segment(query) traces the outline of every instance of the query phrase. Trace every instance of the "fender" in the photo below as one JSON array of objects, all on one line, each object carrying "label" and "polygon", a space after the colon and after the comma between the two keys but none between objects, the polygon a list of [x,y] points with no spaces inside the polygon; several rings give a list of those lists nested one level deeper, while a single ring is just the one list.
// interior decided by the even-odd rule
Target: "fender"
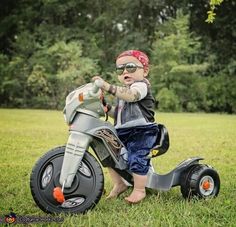
[{"label": "fender", "polygon": [[199,163],[200,160],[203,160],[203,158],[199,157],[192,157],[194,158],[190,158],[183,161],[174,169],[170,172],[164,175],[161,175],[157,173],[154,173],[150,167],[150,169],[148,173],[148,180],[147,185],[146,187],[163,191],[167,191],[172,187],[179,185],[180,185],[180,181],[181,175],[182,172],[189,167],[194,164]]}]

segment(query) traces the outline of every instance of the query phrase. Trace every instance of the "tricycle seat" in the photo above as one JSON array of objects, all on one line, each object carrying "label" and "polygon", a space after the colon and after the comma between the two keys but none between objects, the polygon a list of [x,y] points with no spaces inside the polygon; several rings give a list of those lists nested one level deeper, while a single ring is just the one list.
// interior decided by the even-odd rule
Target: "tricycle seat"
[{"label": "tricycle seat", "polygon": [[155,147],[151,150],[151,158],[153,158],[159,156],[163,154],[168,150],[169,146],[169,135],[166,127],[162,124],[158,124],[158,134]]}]

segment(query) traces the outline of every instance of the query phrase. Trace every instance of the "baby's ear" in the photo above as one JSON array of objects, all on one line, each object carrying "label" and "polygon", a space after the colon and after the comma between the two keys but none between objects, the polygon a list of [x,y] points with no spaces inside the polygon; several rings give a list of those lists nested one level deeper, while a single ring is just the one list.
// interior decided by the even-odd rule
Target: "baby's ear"
[{"label": "baby's ear", "polygon": [[147,77],[149,72],[149,69],[144,69],[144,77]]}]

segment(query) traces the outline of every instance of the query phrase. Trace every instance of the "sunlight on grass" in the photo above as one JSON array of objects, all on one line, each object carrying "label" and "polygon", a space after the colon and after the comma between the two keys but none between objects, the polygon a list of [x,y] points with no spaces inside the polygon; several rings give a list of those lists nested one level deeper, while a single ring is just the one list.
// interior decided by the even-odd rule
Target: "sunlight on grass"
[{"label": "sunlight on grass", "polygon": [[[235,158],[236,147],[235,143],[236,133],[236,115],[215,114],[159,113],[155,116],[157,121],[165,124],[169,131],[171,143],[169,151],[163,156],[153,159],[154,168],[160,173],[165,173],[170,171],[180,162],[190,157],[199,156],[204,158],[203,163],[209,164],[218,170],[221,178],[221,190],[219,195],[216,199],[186,202],[182,197],[178,186],[167,192],[148,192],[147,198],[140,204],[136,206],[127,205],[123,198],[130,193],[131,188],[116,200],[106,201],[104,196],[93,210],[84,215],[64,216],[63,226],[204,226],[233,226],[236,220],[235,210],[236,184]],[[35,204],[30,193],[29,182],[30,173],[37,159],[49,150],[55,147],[66,143],[68,134],[68,128],[65,123],[61,111],[0,109],[0,155],[1,159],[0,166],[0,218],[11,210],[20,215],[46,215]],[[106,169],[104,169],[105,179],[105,188],[107,192],[113,187]],[[53,222],[50,226],[57,226]]]}]

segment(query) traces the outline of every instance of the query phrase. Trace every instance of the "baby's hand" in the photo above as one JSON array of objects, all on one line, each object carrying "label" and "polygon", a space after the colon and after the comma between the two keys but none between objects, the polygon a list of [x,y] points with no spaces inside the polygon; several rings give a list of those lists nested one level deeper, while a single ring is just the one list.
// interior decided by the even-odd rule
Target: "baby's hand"
[{"label": "baby's hand", "polygon": [[105,81],[99,76],[94,76],[92,79],[92,81],[94,81],[98,79],[98,80]]},{"label": "baby's hand", "polygon": [[92,79],[93,82],[94,80],[94,84],[98,87],[102,89],[103,89],[104,81],[101,77],[98,76],[94,76]]},{"label": "baby's hand", "polygon": [[108,91],[110,86],[110,84],[108,83],[99,76],[94,76],[92,79],[92,81],[99,80],[101,81],[97,84],[100,84],[98,86],[103,90]]}]

